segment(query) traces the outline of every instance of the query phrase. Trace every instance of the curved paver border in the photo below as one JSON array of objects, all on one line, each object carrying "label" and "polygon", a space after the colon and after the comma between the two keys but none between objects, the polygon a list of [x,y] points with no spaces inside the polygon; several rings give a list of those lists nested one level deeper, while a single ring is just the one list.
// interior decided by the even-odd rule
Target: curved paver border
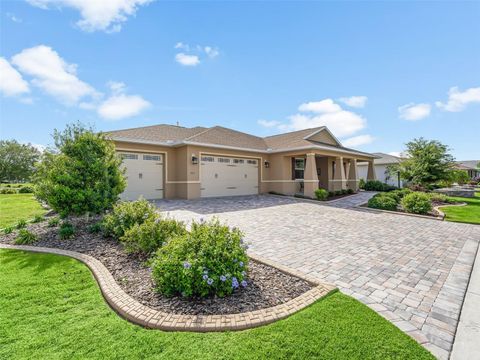
[{"label": "curved paver border", "polygon": [[252,259],[277,268],[281,271],[304,279],[316,287],[285,303],[273,307],[244,313],[220,315],[184,315],[168,313],[152,309],[140,303],[129,295],[118,285],[109,271],[100,261],[91,256],[72,251],[50,248],[32,246],[0,244],[0,248],[20,250],[43,253],[48,253],[70,257],[78,260],[86,264],[93,274],[107,303],[120,315],[131,322],[145,327],[170,331],[190,331],[199,332],[241,330],[265,325],[283,319],[308,306],[335,289],[332,285],[322,283],[315,278],[306,276],[299,272],[276,264],[268,260],[255,255],[249,254]]},{"label": "curved paver border", "polygon": [[440,208],[447,207],[464,206],[468,205],[466,204],[468,203],[462,203],[458,204],[451,204],[436,206],[434,208],[440,215],[442,218],[443,219],[444,219],[446,215],[445,214]]}]

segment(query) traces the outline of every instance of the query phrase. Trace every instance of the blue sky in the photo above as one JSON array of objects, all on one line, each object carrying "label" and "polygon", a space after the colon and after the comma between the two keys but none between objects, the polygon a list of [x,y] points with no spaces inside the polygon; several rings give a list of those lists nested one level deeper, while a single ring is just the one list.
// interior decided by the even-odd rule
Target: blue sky
[{"label": "blue sky", "polygon": [[366,151],[401,152],[404,143],[415,137],[437,139],[449,145],[459,160],[479,159],[480,103],[480,2],[166,2],[139,0],[119,0],[116,7],[105,8],[102,3],[73,0],[31,0],[27,1],[2,1],[0,11],[0,92],[1,138],[46,145],[51,143],[50,135],[54,129],[76,120],[93,125],[99,131],[165,123],[187,126],[207,126],[220,125],[262,136],[326,124],[346,145]]}]

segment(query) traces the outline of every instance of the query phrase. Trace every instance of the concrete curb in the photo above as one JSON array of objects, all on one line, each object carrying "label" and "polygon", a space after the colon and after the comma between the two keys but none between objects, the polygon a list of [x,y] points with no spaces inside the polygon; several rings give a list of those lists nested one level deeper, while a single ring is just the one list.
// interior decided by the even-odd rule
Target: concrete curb
[{"label": "concrete curb", "polygon": [[285,318],[306,307],[333,291],[336,287],[321,282],[317,279],[280,265],[255,255],[249,254],[252,259],[277,268],[281,271],[301,278],[316,286],[303,294],[285,303],[269,308],[243,313],[219,315],[184,315],[167,313],[152,309],[140,303],[123,291],[105,266],[98,260],[91,256],[72,251],[50,248],[31,246],[0,244],[0,249],[10,249],[67,256],[83,262],[92,272],[107,303],[121,316],[133,323],[149,328],[171,331],[180,331],[203,332],[241,330],[252,328],[272,323]]}]

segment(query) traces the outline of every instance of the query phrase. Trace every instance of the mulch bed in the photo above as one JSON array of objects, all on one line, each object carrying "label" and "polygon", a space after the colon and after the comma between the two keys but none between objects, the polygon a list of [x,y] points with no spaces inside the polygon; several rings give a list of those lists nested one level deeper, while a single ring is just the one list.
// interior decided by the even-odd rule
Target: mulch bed
[{"label": "mulch bed", "polygon": [[[58,236],[58,228],[49,228],[46,222],[28,225],[28,229],[38,235],[39,239],[33,246],[56,248],[84,253],[96,258],[104,264],[124,291],[141,303],[154,309],[177,314],[201,315],[231,314],[258,310],[282,304],[310,290],[313,286],[304,280],[284,273],[275,268],[250,260],[247,278],[248,286],[237,290],[231,295],[223,298],[218,297],[200,298],[167,297],[155,291],[155,285],[151,276],[151,270],[146,264],[147,258],[125,253],[122,245],[114,239],[106,238],[99,234],[91,234],[87,230],[89,224],[95,223],[98,219],[75,218],[69,220],[76,227],[76,233],[74,238],[63,240]],[[15,231],[9,235],[0,235],[0,243],[13,244],[16,235]]]}]

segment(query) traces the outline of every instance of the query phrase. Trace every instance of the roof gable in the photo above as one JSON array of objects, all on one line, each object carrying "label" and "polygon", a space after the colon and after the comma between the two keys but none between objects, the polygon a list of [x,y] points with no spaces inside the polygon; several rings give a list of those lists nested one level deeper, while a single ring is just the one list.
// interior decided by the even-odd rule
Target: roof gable
[{"label": "roof gable", "polygon": [[323,127],[315,131],[304,137],[304,140],[314,141],[317,142],[335,146],[342,146],[340,142],[326,127]]}]

